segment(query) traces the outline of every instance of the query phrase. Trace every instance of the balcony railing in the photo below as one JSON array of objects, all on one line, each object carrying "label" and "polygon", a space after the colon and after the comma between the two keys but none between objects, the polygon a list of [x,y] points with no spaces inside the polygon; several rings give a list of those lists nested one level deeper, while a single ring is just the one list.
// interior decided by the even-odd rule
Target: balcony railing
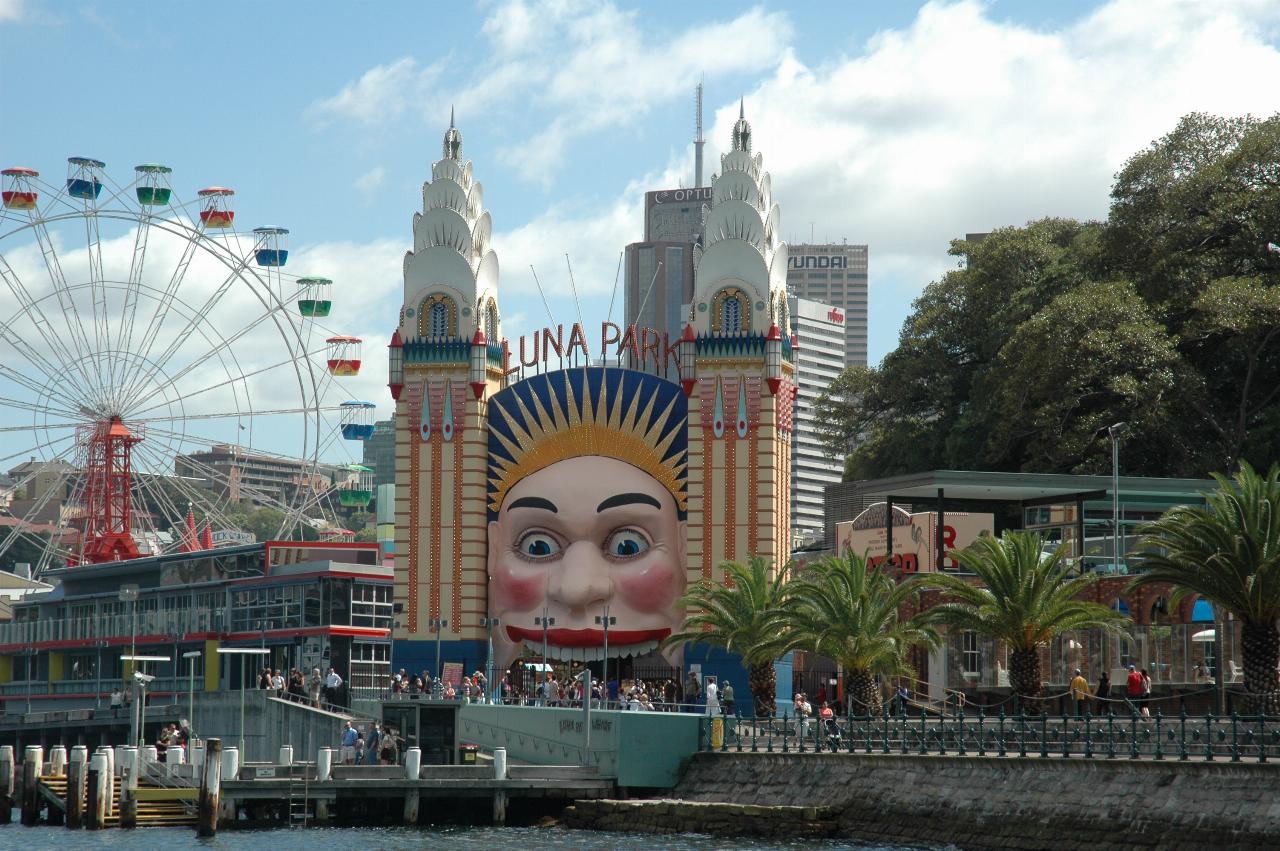
[{"label": "balcony railing", "polygon": [[218,632],[224,629],[224,612],[202,609],[159,612],[139,612],[136,616],[130,615],[95,616],[78,618],[44,619],[28,622],[11,622],[0,624],[0,644],[19,644],[28,645],[45,642],[126,638],[132,635],[183,635],[191,633]]}]

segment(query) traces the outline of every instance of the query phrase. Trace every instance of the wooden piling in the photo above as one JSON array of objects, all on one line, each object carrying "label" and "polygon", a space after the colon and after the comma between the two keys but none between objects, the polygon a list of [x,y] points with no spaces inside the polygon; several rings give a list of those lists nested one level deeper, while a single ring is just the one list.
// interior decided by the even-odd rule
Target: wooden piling
[{"label": "wooden piling", "polygon": [[[83,827],[85,789],[85,776],[86,764],[84,760],[84,748],[80,747],[73,749],[72,758],[68,764],[65,808],[66,812],[66,828],[78,830]],[[80,751],[80,758],[76,759],[76,751]]]},{"label": "wooden piling", "polygon": [[[416,787],[410,787],[405,793],[403,818],[406,825],[416,825],[419,817],[420,793]],[[421,757],[421,749],[416,747],[411,747],[405,751],[405,775],[407,780],[416,781],[420,779]]]},{"label": "wooden piling", "polygon": [[222,742],[215,738],[206,740],[206,758],[200,786],[197,819],[197,837],[211,837],[216,835],[219,811],[219,799],[222,763]]},{"label": "wooden piling", "polygon": [[136,747],[127,747],[121,756],[121,795],[119,809],[119,827],[126,829],[136,828],[138,805],[137,797],[139,762],[139,755]]},{"label": "wooden piling", "polygon": [[14,748],[10,745],[0,746],[0,825],[11,823],[11,811],[15,802],[15,779]]},{"label": "wooden piling", "polygon": [[106,761],[100,754],[94,754],[88,765],[88,772],[85,773],[88,796],[88,803],[84,810],[84,830],[89,831],[102,831],[105,813],[102,808],[102,775],[106,773]]},{"label": "wooden piling", "polygon": [[41,746],[27,746],[24,756],[21,814],[21,823],[26,826],[33,826],[38,823],[40,812],[40,800],[38,788],[39,779],[41,775],[43,759],[43,750]]},{"label": "wooden piling", "polygon": [[[239,751],[237,747],[225,747],[218,758],[221,764],[221,777],[230,780],[239,779]],[[220,811],[219,818],[222,823],[235,822],[237,815],[237,802],[228,795],[220,795]],[[208,752],[206,747],[206,771],[209,761],[214,760],[214,755]]]},{"label": "wooden piling", "polygon": [[493,801],[493,824],[499,826],[505,825],[506,819],[507,800],[508,796],[506,791],[501,789],[494,790]]}]

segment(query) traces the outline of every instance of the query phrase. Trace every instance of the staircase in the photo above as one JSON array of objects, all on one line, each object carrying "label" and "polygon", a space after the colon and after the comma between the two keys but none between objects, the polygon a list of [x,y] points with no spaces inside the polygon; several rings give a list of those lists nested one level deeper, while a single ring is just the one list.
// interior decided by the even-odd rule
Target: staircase
[{"label": "staircase", "polygon": [[[182,800],[151,799],[153,795],[164,795],[167,791],[145,778],[140,778],[138,788],[137,827],[194,827],[196,823],[193,803]],[[40,777],[41,792],[49,805],[64,811],[67,791],[67,777],[63,775]],[[112,805],[108,809],[103,827],[119,827],[119,806],[122,793],[120,777],[113,777]],[[88,798],[86,790],[84,809],[88,807]],[[156,793],[150,790],[163,790]]]}]

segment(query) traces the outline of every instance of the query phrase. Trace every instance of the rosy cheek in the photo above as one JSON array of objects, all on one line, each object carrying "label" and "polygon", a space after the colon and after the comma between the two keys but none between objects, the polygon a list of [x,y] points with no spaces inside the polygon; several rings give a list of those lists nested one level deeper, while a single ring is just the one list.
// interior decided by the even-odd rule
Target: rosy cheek
[{"label": "rosy cheek", "polygon": [[678,582],[679,576],[675,566],[664,559],[658,559],[642,567],[638,566],[620,571],[616,579],[616,586],[619,594],[634,610],[646,612],[659,612],[668,609],[681,592]]},{"label": "rosy cheek", "polygon": [[525,611],[539,607],[545,599],[546,578],[543,570],[530,570],[522,566],[512,566],[504,559],[499,562],[494,572],[493,589],[497,610],[502,611],[512,610]]}]

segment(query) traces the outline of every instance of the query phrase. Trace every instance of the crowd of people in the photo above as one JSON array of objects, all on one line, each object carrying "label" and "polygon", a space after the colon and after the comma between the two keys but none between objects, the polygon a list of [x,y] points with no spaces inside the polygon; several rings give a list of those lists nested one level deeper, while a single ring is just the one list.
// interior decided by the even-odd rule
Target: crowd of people
[{"label": "crowd of people", "polygon": [[273,690],[277,697],[292,700],[319,708],[325,705],[340,706],[344,704],[342,687],[344,683],[343,679],[331,665],[327,673],[322,675],[319,667],[313,667],[309,675],[304,674],[301,669],[293,668],[286,674],[280,669],[265,667],[259,670],[257,687],[261,690]]},{"label": "crowd of people", "polygon": [[363,730],[349,719],[344,725],[339,741],[339,758],[341,763],[347,765],[397,765],[403,746],[403,741],[394,728],[371,720]]}]

